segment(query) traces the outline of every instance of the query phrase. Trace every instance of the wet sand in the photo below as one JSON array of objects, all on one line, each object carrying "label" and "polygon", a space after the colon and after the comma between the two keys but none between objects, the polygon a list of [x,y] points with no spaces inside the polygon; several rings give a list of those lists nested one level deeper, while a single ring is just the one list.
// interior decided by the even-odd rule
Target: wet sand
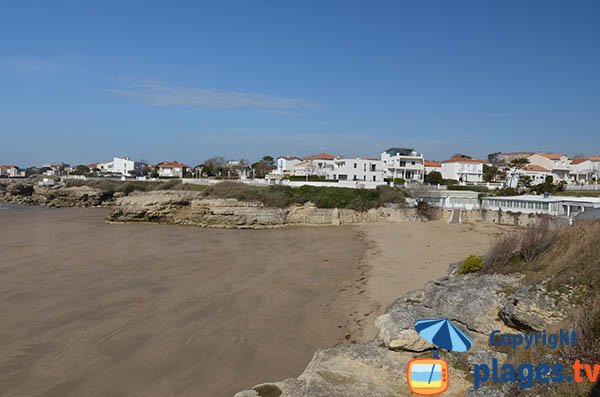
[{"label": "wet sand", "polygon": [[264,230],[230,230],[144,224],[105,224],[103,209],[77,209],[11,208],[0,211],[0,396],[228,396],[258,383],[299,376],[316,349],[374,337],[374,319],[398,296],[445,274],[448,264],[472,254],[482,254],[495,236],[510,228],[489,224],[448,224],[444,221],[400,224],[376,224],[336,227],[294,227]]},{"label": "wet sand", "polygon": [[33,208],[25,210],[0,210],[0,392],[1,396],[227,396],[261,382],[298,376],[317,349],[351,339],[358,330],[348,318],[364,316],[357,300],[365,282],[366,266],[360,262],[366,246],[359,230],[353,227],[296,227],[266,230],[230,230],[142,224],[104,224],[104,209],[60,209]]}]

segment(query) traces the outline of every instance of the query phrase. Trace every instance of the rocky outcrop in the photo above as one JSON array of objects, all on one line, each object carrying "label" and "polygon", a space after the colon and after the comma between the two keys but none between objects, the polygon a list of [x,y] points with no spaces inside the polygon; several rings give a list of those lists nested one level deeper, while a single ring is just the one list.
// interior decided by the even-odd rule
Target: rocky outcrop
[{"label": "rocky outcrop", "polygon": [[[383,315],[377,318],[378,337],[370,342],[337,346],[333,348],[318,351],[299,378],[278,382],[262,384],[236,394],[235,397],[279,396],[284,397],[331,396],[405,396],[411,395],[406,383],[406,368],[409,360],[416,357],[431,357],[432,345],[421,339],[414,330],[415,320],[429,318],[448,318],[465,328],[474,341],[473,347],[466,353],[441,353],[449,364],[451,376],[450,389],[444,394],[452,396],[505,396],[510,394],[510,385],[487,385],[475,391],[469,382],[475,364],[485,363],[489,365],[495,358],[500,364],[507,360],[507,354],[492,349],[488,342],[490,332],[497,329],[510,333],[520,333],[522,324],[527,324],[532,329],[540,329],[555,323],[559,319],[564,319],[564,315],[571,307],[567,300],[557,300],[557,293],[547,291],[541,286],[531,287],[522,285],[523,279],[522,275],[493,275],[479,274],[457,275],[454,264],[446,277],[427,284],[424,288],[404,295],[393,302]],[[569,289],[573,295],[578,292],[574,289]]]},{"label": "rocky outcrop", "polygon": [[245,201],[223,198],[207,198],[199,192],[185,191],[153,191],[155,192],[134,193],[128,196],[117,199],[111,211],[107,216],[108,220],[116,222],[127,222],[138,221],[185,224],[206,227],[257,228],[274,227],[293,224],[333,225],[379,222],[397,222],[418,221],[415,210],[389,206],[365,211],[346,209],[318,208],[311,204],[297,205],[286,208],[268,207],[259,202]]},{"label": "rocky outcrop", "polygon": [[38,205],[54,207],[87,207],[104,205],[112,199],[112,194],[93,188],[85,186],[75,187],[66,187],[60,184],[49,187],[41,186],[28,183],[17,182],[8,184],[5,191],[0,194],[0,199],[21,204],[34,205]]}]

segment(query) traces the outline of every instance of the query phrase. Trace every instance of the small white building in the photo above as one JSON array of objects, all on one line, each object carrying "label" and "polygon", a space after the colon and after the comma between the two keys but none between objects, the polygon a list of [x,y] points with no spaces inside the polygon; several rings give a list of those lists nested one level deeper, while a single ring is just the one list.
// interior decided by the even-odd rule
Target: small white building
[{"label": "small white building", "polygon": [[520,195],[522,196],[488,197],[482,198],[482,208],[491,211],[506,211],[537,214],[545,214],[555,216],[566,217],[571,219],[583,212],[593,209],[600,208],[600,198],[594,197],[578,197],[539,195]]},{"label": "small white building", "polygon": [[425,174],[424,163],[424,155],[417,153],[414,149],[406,148],[389,148],[381,153],[381,160],[383,164],[383,168],[385,172],[385,176],[389,178],[401,178],[408,182],[416,182],[423,183]]},{"label": "small white building", "polygon": [[520,177],[530,177],[530,185],[537,185],[545,182],[547,176],[551,176],[552,175],[551,171],[545,168],[538,165],[530,164],[526,164],[523,168],[515,170],[511,169],[507,170],[507,186],[515,188],[519,185],[519,181]]},{"label": "small white building", "polygon": [[20,176],[18,167],[13,165],[0,165],[0,176],[16,177]]},{"label": "small white building", "polygon": [[383,169],[383,163],[379,160],[371,158],[347,158],[342,157],[333,161],[333,169],[327,172],[327,179],[331,179],[341,181],[358,181],[379,182],[384,183],[385,172]]},{"label": "small white building", "polygon": [[170,162],[162,162],[157,164],[157,168],[159,177],[174,177],[183,178],[188,168],[191,168],[187,165],[176,161],[172,161]]},{"label": "small white building", "polygon": [[324,177],[334,168],[334,160],[338,158],[338,156],[325,153],[322,153],[304,157],[301,162],[294,165],[293,175],[299,176],[314,175]]},{"label": "small white building", "polygon": [[425,175],[426,175],[432,172],[442,172],[442,165],[440,162],[430,161],[424,161],[424,165]]},{"label": "small white building", "polygon": [[132,176],[141,173],[142,163],[136,161],[128,157],[114,157],[113,161],[112,172],[116,173],[120,173],[121,175],[128,176]]},{"label": "small white building", "polygon": [[536,153],[528,157],[528,159],[530,164],[542,167],[551,171],[551,175],[553,176],[554,182],[565,181],[570,181],[570,160],[565,154],[543,153]]},{"label": "small white building", "polygon": [[600,182],[600,156],[593,156],[595,157],[578,158],[571,160],[570,172],[570,176],[572,180],[576,183],[595,183]]},{"label": "small white building", "polygon": [[459,183],[476,182],[483,182],[483,166],[486,161],[464,157],[456,157],[442,161],[442,177],[445,179],[450,179],[459,181]]},{"label": "small white building", "polygon": [[302,162],[302,159],[294,156],[281,156],[276,159],[276,169],[272,171],[272,174],[277,175],[281,175],[281,176],[293,174],[296,165]]}]

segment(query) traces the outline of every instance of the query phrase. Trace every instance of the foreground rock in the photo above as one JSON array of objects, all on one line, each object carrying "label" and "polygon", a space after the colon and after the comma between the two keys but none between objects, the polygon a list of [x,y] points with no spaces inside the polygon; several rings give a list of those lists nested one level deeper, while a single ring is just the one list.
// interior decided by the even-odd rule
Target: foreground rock
[{"label": "foreground rock", "polygon": [[283,226],[289,224],[335,225],[374,222],[405,222],[418,220],[415,210],[395,207],[385,207],[363,211],[347,209],[337,209],[317,208],[310,204],[293,206],[286,208],[265,207],[263,203],[222,198],[207,198],[199,192],[183,191],[155,191],[136,193],[117,199],[111,211],[107,216],[108,220],[116,222],[130,222],[137,221],[184,224],[205,227],[254,228]]},{"label": "foreground rock", "polygon": [[40,186],[29,183],[18,182],[8,184],[3,192],[0,192],[0,199],[21,204],[46,206],[55,207],[87,207],[104,205],[112,200],[112,195],[97,189],[85,186],[75,187],[65,187],[59,184],[51,187]]},{"label": "foreground rock", "polygon": [[[458,275],[452,270],[448,276],[427,284],[423,289],[406,294],[393,302],[384,315],[377,318],[378,338],[370,342],[337,346],[333,348],[318,351],[299,378],[278,382],[261,384],[239,393],[235,397],[279,396],[285,397],[334,396],[412,396],[406,383],[406,370],[408,361],[416,357],[430,357],[433,346],[421,339],[414,330],[415,320],[430,318],[447,318],[467,329],[474,343],[467,353],[442,353],[442,357],[449,363],[451,378],[446,396],[510,396],[510,383],[504,386],[492,384],[476,390],[470,385],[474,364],[484,363],[490,365],[494,358],[501,363],[506,361],[507,355],[492,349],[488,342],[489,332],[498,329],[504,332],[519,333],[524,323],[532,329],[545,328],[565,319],[571,307],[567,300],[561,300],[559,304],[550,304],[550,300],[557,300],[556,293],[550,293],[539,287],[531,288],[522,285],[523,277],[519,275],[488,275],[482,274]],[[526,310],[544,306],[545,310]]]}]

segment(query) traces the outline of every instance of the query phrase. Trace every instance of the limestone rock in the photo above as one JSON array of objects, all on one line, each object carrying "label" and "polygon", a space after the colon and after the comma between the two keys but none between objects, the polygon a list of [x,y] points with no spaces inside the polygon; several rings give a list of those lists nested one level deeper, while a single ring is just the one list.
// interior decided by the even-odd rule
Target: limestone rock
[{"label": "limestone rock", "polygon": [[499,314],[500,318],[509,326],[524,331],[535,331],[540,332],[546,329],[549,325],[558,323],[566,318],[570,308],[573,304],[574,299],[568,299],[578,292],[575,290],[561,294],[557,293],[551,294],[545,289],[544,285],[537,285],[535,286],[521,286],[514,295],[514,296],[501,310]]},{"label": "limestone rock", "polygon": [[[412,395],[406,383],[406,371],[407,363],[414,357],[408,353],[391,351],[373,341],[371,342],[338,346],[333,348],[318,351],[303,373],[297,379],[276,383],[256,386],[250,391],[246,391],[236,394],[235,397],[253,397],[265,395],[276,395],[277,390],[281,391],[280,397],[336,396],[391,397]],[[451,368],[452,379],[447,395],[464,395],[469,385],[462,372]],[[271,394],[260,394],[261,387],[275,393]]]},{"label": "limestone rock", "polygon": [[29,184],[22,183],[18,182],[20,183],[10,183],[6,188],[6,193],[11,196],[30,196],[33,194],[34,190],[33,185]]}]

